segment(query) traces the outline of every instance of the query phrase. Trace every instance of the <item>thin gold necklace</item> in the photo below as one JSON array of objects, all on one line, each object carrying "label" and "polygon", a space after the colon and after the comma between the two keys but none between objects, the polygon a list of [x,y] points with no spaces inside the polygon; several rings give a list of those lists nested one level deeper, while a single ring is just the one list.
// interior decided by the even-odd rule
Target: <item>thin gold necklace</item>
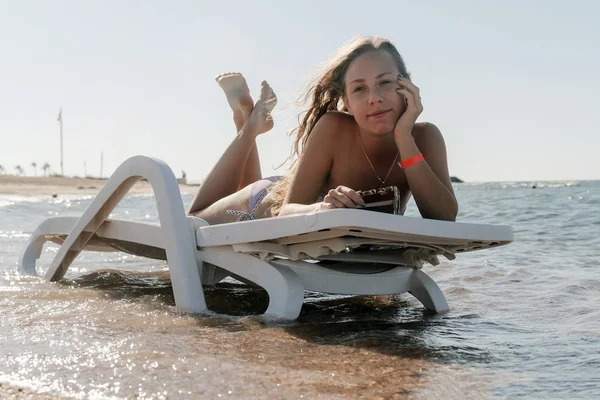
[{"label": "thin gold necklace", "polygon": [[365,150],[362,139],[362,138],[359,133],[359,137],[362,150],[368,162],[380,183],[382,188],[384,185],[385,187],[385,183],[389,177],[394,166],[399,155],[399,150],[397,153],[391,165],[385,178],[385,179],[382,180],[375,169]]}]

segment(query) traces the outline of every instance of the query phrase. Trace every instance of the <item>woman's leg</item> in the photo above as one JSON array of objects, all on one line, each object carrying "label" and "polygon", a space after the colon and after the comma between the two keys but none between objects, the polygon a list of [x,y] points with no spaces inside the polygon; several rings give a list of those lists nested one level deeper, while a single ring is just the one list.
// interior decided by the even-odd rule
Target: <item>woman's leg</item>
[{"label": "woman's leg", "polygon": [[242,182],[243,172],[243,165],[248,159],[253,147],[255,148],[255,140],[257,135],[269,131],[273,126],[273,121],[271,117],[271,112],[276,103],[276,97],[272,89],[267,83],[263,81],[260,97],[239,132],[203,182],[189,209],[189,213],[204,219],[211,223],[229,222],[233,217],[227,213],[227,209],[237,209],[244,212],[248,208],[247,202],[251,187],[247,185],[242,189],[238,191]]},{"label": "woman's leg", "polygon": [[[228,102],[233,112],[233,118],[236,128],[236,132],[240,132],[244,123],[252,111],[254,104],[246,81],[242,74],[237,73],[226,73],[216,77],[216,81],[225,93]],[[258,151],[255,144],[251,150],[243,168],[242,178],[238,190],[262,178]]]}]

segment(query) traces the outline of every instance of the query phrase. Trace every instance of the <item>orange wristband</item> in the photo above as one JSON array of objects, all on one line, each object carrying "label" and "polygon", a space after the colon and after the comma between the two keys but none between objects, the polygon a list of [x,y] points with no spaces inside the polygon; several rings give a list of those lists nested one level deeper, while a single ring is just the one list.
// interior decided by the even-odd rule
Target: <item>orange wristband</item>
[{"label": "orange wristband", "polygon": [[400,161],[399,164],[401,168],[407,168],[420,162],[424,160],[422,153],[420,153],[416,155],[405,160]]}]

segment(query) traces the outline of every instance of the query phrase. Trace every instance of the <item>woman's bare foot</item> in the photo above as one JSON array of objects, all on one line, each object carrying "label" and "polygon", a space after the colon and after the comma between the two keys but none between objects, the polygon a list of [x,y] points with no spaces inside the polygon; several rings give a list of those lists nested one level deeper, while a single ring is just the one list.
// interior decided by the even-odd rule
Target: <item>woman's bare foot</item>
[{"label": "woman's bare foot", "polygon": [[259,99],[256,103],[250,115],[245,123],[255,126],[257,130],[257,134],[265,133],[273,128],[274,124],[271,114],[277,102],[277,98],[273,90],[267,82],[263,81],[261,85],[261,93]]},{"label": "woman's bare foot", "polygon": [[219,75],[215,78],[219,85],[225,93],[228,102],[234,114],[234,120],[237,126],[241,127],[252,111],[254,106],[254,103],[245,79],[241,73],[234,72],[236,73],[227,73]]}]

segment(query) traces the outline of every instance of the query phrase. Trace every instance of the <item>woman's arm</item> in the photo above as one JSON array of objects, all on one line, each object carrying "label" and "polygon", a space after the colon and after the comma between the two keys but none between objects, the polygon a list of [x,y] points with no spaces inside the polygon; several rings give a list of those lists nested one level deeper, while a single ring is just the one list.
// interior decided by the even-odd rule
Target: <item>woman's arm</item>
[{"label": "woman's arm", "polygon": [[458,205],[453,192],[448,170],[446,149],[442,134],[434,124],[415,124],[416,120],[423,110],[420,91],[409,79],[399,76],[398,81],[400,87],[396,90],[406,99],[406,109],[397,122],[394,131],[394,138],[402,160],[406,160],[421,153],[424,160],[405,168],[405,173],[408,181],[409,187],[421,214],[424,218],[455,221],[458,211]]},{"label": "woman's arm", "polygon": [[321,117],[312,130],[296,166],[295,172],[291,179],[279,216],[309,212],[318,210],[319,206],[316,202],[333,164],[333,155],[331,143],[332,133],[337,126],[337,116],[330,114],[326,114]]},{"label": "woman's arm", "polygon": [[395,137],[403,161],[421,152],[425,160],[404,169],[408,181],[409,187],[422,217],[431,219],[455,221],[458,211],[458,205],[453,190],[448,170],[446,148],[442,134],[435,125],[429,123],[415,125],[414,134]]},{"label": "woman's arm", "polygon": [[362,200],[352,189],[341,187],[332,191],[325,197],[324,202],[316,202],[324,187],[333,165],[335,144],[341,131],[341,124],[345,116],[332,112],[321,117],[311,132],[301,156],[287,191],[286,197],[280,211],[279,216],[311,212],[326,208],[353,207]]},{"label": "woman's arm", "polygon": [[319,211],[322,203],[303,204],[293,203],[286,203],[282,206],[278,216],[298,214],[303,214],[312,212]]}]

